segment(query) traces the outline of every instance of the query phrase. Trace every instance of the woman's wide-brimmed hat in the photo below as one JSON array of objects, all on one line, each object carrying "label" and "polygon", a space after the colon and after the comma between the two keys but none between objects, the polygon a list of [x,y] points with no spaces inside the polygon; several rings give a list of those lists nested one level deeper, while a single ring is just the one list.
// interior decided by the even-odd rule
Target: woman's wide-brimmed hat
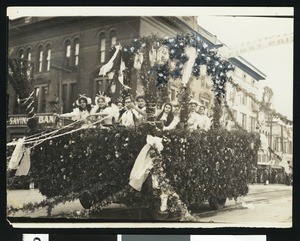
[{"label": "woman's wide-brimmed hat", "polygon": [[79,94],[79,97],[76,101],[76,103],[79,107],[79,102],[81,99],[85,99],[88,105],[91,105],[92,103],[92,102],[91,98],[88,97],[84,94]]}]

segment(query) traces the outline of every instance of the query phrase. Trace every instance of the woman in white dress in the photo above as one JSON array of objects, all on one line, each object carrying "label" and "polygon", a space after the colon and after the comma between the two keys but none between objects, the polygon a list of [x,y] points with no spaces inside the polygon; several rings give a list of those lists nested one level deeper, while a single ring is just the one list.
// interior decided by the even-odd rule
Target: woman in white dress
[{"label": "woman in white dress", "polygon": [[114,105],[110,106],[108,105],[111,99],[109,97],[101,95],[97,95],[95,98],[95,102],[96,104],[92,109],[90,115],[92,120],[95,121],[105,118],[102,122],[101,120],[101,124],[111,125],[113,122],[113,118],[119,110],[118,110],[117,106]]},{"label": "woman in white dress", "polygon": [[84,124],[86,124],[90,123],[89,116],[92,108],[91,105],[91,98],[88,97],[84,95],[80,95],[80,97],[76,100],[76,104],[78,107],[73,110],[73,111],[69,113],[59,114],[55,115],[59,118],[71,118],[75,121],[80,121]]}]

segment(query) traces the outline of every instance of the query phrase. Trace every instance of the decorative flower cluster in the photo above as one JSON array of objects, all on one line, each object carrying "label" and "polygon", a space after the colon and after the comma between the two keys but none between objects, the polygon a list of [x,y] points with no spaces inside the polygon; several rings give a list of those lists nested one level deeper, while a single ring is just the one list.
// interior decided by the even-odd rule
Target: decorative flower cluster
[{"label": "decorative flower cluster", "polygon": [[[156,87],[165,86],[168,82],[170,78],[176,79],[181,77],[184,66],[188,59],[185,49],[188,46],[195,48],[197,55],[192,70],[192,76],[197,77],[201,74],[207,74],[213,77],[212,78],[215,94],[217,98],[223,98],[225,91],[225,85],[227,81],[226,73],[229,71],[234,69],[233,65],[228,61],[223,59],[218,54],[216,50],[211,50],[206,42],[199,36],[187,34],[188,35],[178,35],[174,38],[162,39],[154,35],[148,37],[144,37],[139,39],[135,39],[130,43],[123,47],[122,52],[124,56],[124,60],[127,67],[131,69],[136,54],[143,53],[144,57],[144,61],[142,65],[147,65],[146,68],[141,67],[140,77],[144,85],[145,90],[146,87],[148,76],[152,67],[151,62],[158,67],[157,72]],[[207,73],[200,73],[200,65],[207,65]],[[150,53],[154,48],[157,57],[153,60],[149,57]],[[162,47],[166,47],[168,49],[168,53],[163,52]],[[159,53],[160,49],[164,54]],[[166,55],[162,57],[161,55]]]},{"label": "decorative flower cluster", "polygon": [[294,123],[285,116],[275,110],[270,108],[268,104],[263,101],[260,101],[258,100],[251,94],[245,89],[243,88],[238,84],[234,82],[232,78],[229,78],[228,81],[230,83],[238,90],[236,91],[241,91],[246,94],[246,96],[250,97],[252,101],[259,106],[260,110],[267,114],[269,114],[273,116],[273,118],[278,118],[286,124],[288,125],[292,125]]}]

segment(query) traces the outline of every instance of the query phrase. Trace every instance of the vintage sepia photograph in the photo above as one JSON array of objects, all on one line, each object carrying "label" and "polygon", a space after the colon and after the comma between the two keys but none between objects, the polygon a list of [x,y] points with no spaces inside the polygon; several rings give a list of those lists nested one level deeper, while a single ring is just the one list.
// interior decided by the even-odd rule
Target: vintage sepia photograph
[{"label": "vintage sepia photograph", "polygon": [[293,49],[294,9],[290,7],[100,7],[8,7],[7,12],[8,22],[6,148],[7,174],[7,219],[16,227],[24,227],[30,223],[31,227],[65,227],[70,223],[75,227],[135,228],[154,227],[188,227],[193,228],[206,227],[292,227],[293,157]]}]

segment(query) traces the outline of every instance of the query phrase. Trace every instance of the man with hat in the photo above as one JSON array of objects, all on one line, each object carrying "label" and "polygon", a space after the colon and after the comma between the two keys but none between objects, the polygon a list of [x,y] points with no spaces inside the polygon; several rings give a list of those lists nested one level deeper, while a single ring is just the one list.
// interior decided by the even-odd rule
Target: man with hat
[{"label": "man with hat", "polygon": [[198,102],[194,100],[191,100],[189,104],[190,104],[190,112],[188,118],[188,122],[187,120],[189,130],[194,130],[198,129],[205,130],[207,131],[210,127],[210,119],[205,114],[205,108],[204,106],[200,106],[199,108],[200,114],[197,113]]}]

